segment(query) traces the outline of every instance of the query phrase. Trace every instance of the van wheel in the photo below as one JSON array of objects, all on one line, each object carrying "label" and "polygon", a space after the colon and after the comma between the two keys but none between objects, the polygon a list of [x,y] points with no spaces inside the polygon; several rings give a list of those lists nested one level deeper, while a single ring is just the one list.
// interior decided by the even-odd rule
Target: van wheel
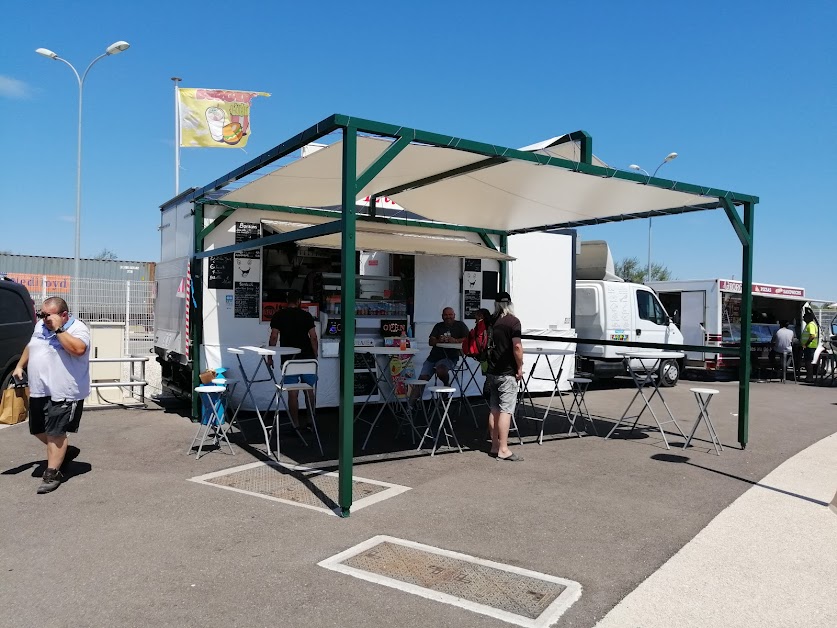
[{"label": "van wheel", "polygon": [[665,360],[661,365],[659,371],[660,382],[663,387],[673,387],[678,383],[681,373],[680,363],[673,359]]}]

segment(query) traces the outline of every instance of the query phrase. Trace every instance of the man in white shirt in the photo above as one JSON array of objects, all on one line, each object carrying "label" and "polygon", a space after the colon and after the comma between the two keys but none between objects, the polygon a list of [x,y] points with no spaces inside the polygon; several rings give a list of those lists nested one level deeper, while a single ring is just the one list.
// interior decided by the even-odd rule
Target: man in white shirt
[{"label": "man in white shirt", "polygon": [[31,339],[24,351],[13,373],[14,377],[22,380],[24,368],[28,368],[28,377],[30,392],[30,432],[47,446],[47,467],[37,492],[41,494],[56,490],[63,479],[60,469],[66,455],[68,443],[67,432],[76,433],[79,427],[83,403],[90,391],[89,356],[90,332],[86,325],[69,314],[66,302],[61,297],[51,297],[45,301],[38,315],[41,320],[36,325]]}]

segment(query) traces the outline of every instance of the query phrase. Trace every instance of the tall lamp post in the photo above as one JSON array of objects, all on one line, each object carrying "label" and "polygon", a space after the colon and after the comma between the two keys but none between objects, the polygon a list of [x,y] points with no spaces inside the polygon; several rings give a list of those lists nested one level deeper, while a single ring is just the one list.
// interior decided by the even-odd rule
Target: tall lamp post
[{"label": "tall lamp post", "polygon": [[74,269],[72,287],[72,310],[74,314],[78,314],[79,296],[77,283],[80,275],[80,231],[81,209],[82,123],[82,106],[84,82],[88,73],[94,64],[104,57],[114,55],[127,50],[131,45],[126,41],[117,41],[106,48],[105,52],[91,61],[87,68],[81,76],[73,65],[68,61],[60,57],[57,53],[45,48],[37,48],[36,53],[48,58],[65,63],[73,72],[78,82],[79,89],[78,108],[77,174],[77,189],[76,200]]},{"label": "tall lamp post", "polygon": [[[657,173],[662,166],[676,158],[679,154],[675,152],[670,152],[665,158],[657,167],[650,176],[647,171],[636,164],[629,165],[629,168],[633,170],[642,171],[649,179],[655,177]],[[648,231],[648,249],[647,274],[646,283],[651,281],[651,260],[652,238],[652,218],[649,216]]]}]

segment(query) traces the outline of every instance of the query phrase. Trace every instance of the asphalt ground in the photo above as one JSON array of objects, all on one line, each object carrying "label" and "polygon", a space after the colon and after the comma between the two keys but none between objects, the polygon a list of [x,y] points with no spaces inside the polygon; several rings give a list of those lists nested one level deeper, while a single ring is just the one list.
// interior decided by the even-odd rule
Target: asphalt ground
[{"label": "asphalt ground", "polygon": [[[538,424],[522,424],[526,444],[513,448],[526,459],[519,463],[499,462],[486,455],[482,433],[465,413],[457,419],[457,432],[467,452],[430,456],[413,450],[405,434],[395,439],[395,428],[389,420],[376,429],[368,454],[358,457],[354,475],[407,486],[412,490],[359,511],[347,519],[190,482],[189,478],[260,459],[257,434],[249,434],[252,447],[234,438],[235,456],[214,450],[199,460],[185,454],[197,427],[171,408],[89,411],[83,416],[81,432],[70,440],[81,452],[70,465],[68,481],[51,495],[36,495],[37,472],[44,468],[44,451],[24,424],[0,431],[0,609],[0,626],[204,626],[389,626],[407,623],[420,626],[504,626],[497,620],[323,569],[316,563],[376,535],[384,534],[581,582],[584,593],[555,625],[590,627],[667,561],[743,493],[791,456],[837,431],[837,396],[834,389],[792,384],[752,384],[749,446],[742,451],[737,443],[737,382],[710,384],[720,391],[709,408],[725,450],[719,458],[705,439],[683,452],[683,437],[670,435],[672,450],[667,452],[657,431],[639,431],[612,439],[566,437],[567,424],[557,418],[548,423],[543,446],[532,443]],[[627,379],[607,389],[589,391],[587,400],[602,435],[622,413],[635,390]],[[320,412],[326,457],[300,446],[292,435],[282,436],[283,453],[299,463],[333,469],[337,443],[335,412]],[[663,394],[687,433],[698,411],[687,381]],[[357,424],[356,451],[366,436],[366,425]]]}]

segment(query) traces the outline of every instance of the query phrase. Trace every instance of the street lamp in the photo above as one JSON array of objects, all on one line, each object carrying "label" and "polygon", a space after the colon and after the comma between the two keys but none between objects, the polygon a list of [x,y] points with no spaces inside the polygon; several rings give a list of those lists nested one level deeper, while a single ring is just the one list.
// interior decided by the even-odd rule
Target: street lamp
[{"label": "street lamp", "polygon": [[[651,176],[647,171],[636,164],[629,165],[630,169],[643,172],[649,179],[655,177],[660,168],[667,163],[678,157],[678,153],[674,152],[670,152],[665,158],[657,167]],[[652,219],[649,215],[649,221],[648,226],[649,230],[648,237],[648,250],[647,273],[646,283],[651,281],[651,254],[652,232]]]},{"label": "street lamp", "polygon": [[75,241],[74,268],[72,288],[72,308],[73,314],[78,314],[79,297],[77,284],[80,273],[80,235],[81,199],[82,110],[83,88],[86,77],[93,65],[104,57],[118,54],[128,49],[131,44],[120,40],[107,47],[105,52],[91,61],[87,68],[81,76],[70,62],[60,57],[57,53],[45,48],[38,48],[35,52],[47,58],[65,63],[73,72],[78,82],[79,89],[78,112],[77,173],[76,213],[75,222]]}]

